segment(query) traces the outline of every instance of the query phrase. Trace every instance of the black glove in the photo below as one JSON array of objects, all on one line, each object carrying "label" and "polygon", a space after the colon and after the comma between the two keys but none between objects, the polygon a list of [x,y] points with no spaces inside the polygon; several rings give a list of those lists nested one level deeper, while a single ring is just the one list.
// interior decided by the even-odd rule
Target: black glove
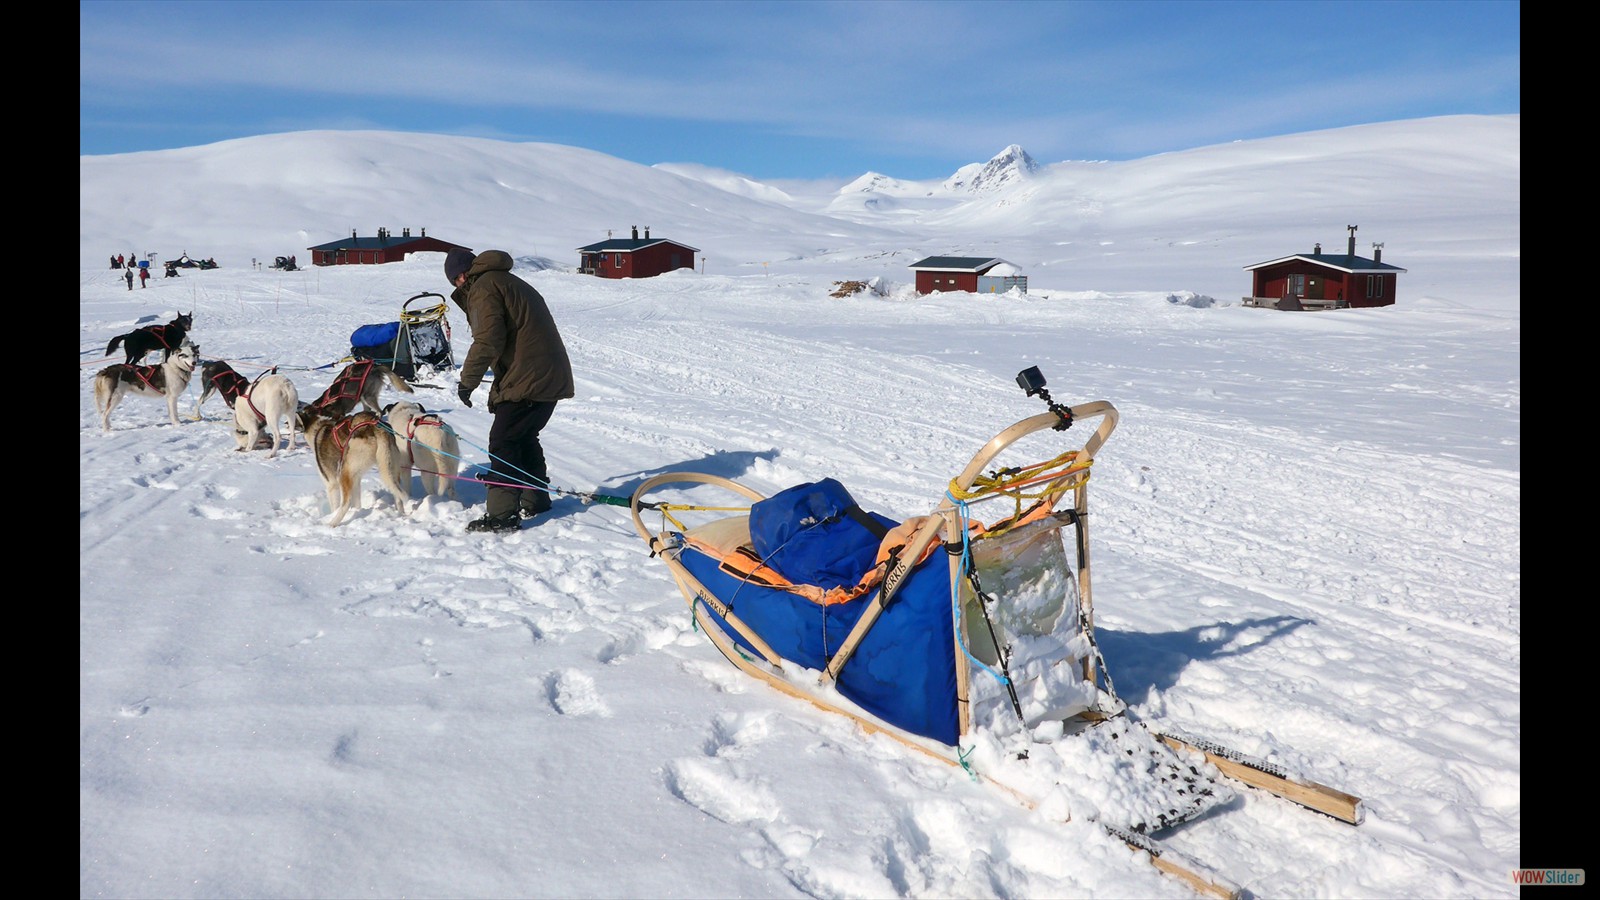
[{"label": "black glove", "polygon": [[463,404],[468,408],[472,407],[471,397],[472,389],[463,385],[458,387],[458,396]]}]

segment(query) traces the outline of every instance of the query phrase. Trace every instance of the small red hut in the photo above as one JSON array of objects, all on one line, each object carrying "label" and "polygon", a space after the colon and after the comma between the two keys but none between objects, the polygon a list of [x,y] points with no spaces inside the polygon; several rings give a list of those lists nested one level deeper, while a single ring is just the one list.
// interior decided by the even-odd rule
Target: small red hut
[{"label": "small red hut", "polygon": [[644,230],[644,236],[640,238],[638,226],[632,226],[632,238],[613,238],[577,248],[580,254],[579,272],[606,278],[638,278],[651,277],[682,268],[693,269],[696,248],[663,238],[651,238],[648,225]]},{"label": "small red hut", "polygon": [[401,236],[393,236],[386,227],[379,227],[376,237],[360,237],[353,228],[350,236],[309,248],[313,265],[379,264],[402,261],[409,254],[421,251],[447,252],[454,248],[469,249],[456,244],[427,236],[425,227],[415,238],[408,227],[404,229]]},{"label": "small red hut", "polygon": [[1407,270],[1381,262],[1383,244],[1374,242],[1372,259],[1356,255],[1356,225],[1350,225],[1346,254],[1324,254],[1320,243],[1315,244],[1312,252],[1280,258],[1244,267],[1253,274],[1251,294],[1243,298],[1243,305],[1293,310],[1387,306],[1396,303],[1397,274]]}]

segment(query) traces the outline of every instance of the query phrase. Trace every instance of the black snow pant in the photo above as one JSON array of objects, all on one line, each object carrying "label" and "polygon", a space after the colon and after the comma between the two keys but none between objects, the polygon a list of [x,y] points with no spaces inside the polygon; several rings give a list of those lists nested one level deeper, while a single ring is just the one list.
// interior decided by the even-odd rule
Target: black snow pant
[{"label": "black snow pant", "polygon": [[[556,406],[557,401],[531,401],[507,402],[501,401],[493,409],[494,420],[490,430],[488,451],[491,457],[490,480],[497,483],[487,487],[486,515],[493,517],[515,515],[521,510],[531,514],[543,513],[551,507],[545,455],[540,440],[540,433],[550,419]],[[537,488],[506,487],[500,485],[536,485]]]}]

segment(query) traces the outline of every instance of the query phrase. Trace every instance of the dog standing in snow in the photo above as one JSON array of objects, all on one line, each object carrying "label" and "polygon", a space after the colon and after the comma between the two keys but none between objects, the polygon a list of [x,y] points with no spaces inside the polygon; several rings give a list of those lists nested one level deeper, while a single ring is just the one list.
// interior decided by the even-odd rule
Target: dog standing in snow
[{"label": "dog standing in snow", "polygon": [[166,325],[149,325],[112,338],[106,347],[106,356],[112,356],[120,344],[126,353],[125,365],[140,364],[151,351],[161,351],[163,363],[171,357],[186,339],[187,331],[192,328],[192,313],[179,315]]},{"label": "dog standing in snow", "polygon": [[171,425],[178,426],[177,405],[178,397],[186,390],[198,359],[199,347],[185,339],[162,364],[151,366],[113,364],[96,373],[94,388],[96,405],[101,417],[102,431],[110,432],[110,414],[125,395],[166,399]]},{"label": "dog standing in snow", "polygon": [[402,517],[408,515],[409,490],[402,486],[401,457],[393,436],[380,416],[367,410],[336,419],[319,414],[309,407],[300,412],[300,421],[306,441],[313,451],[318,470],[322,478],[332,515],[328,525],[335,528],[342,522],[352,503],[359,505],[360,480],[368,470],[376,468],[383,486],[394,496],[398,511]]},{"label": "dog standing in snow", "polygon": [[260,376],[237,397],[233,404],[237,450],[244,451],[256,448],[267,442],[267,432],[271,431],[271,450],[267,458],[275,457],[282,439],[282,423],[287,419],[288,429],[288,442],[284,445],[284,449],[292,449],[299,419],[299,402],[297,390],[288,377],[272,371]]},{"label": "dog standing in snow", "polygon": [[436,414],[427,412],[421,404],[409,401],[400,401],[384,407],[384,414],[402,454],[404,466],[416,471],[421,481],[424,495],[456,499],[455,481],[460,461],[459,439],[453,429]]}]

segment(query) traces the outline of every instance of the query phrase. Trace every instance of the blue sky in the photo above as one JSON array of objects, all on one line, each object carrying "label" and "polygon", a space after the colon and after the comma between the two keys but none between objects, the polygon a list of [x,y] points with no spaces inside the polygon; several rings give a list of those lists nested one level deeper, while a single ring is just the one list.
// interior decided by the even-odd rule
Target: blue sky
[{"label": "blue sky", "polygon": [[639,163],[699,163],[762,179],[849,179],[871,170],[903,179],[941,178],[1017,143],[1039,162],[1130,159],[1225,142],[1367,123],[1443,115],[1520,113],[1520,3],[1501,0],[1324,2],[1097,2],[667,2],[464,2],[252,0],[81,0],[80,5],[80,155],[98,155],[188,147],[259,134],[319,129],[412,131],[575,145]]}]

